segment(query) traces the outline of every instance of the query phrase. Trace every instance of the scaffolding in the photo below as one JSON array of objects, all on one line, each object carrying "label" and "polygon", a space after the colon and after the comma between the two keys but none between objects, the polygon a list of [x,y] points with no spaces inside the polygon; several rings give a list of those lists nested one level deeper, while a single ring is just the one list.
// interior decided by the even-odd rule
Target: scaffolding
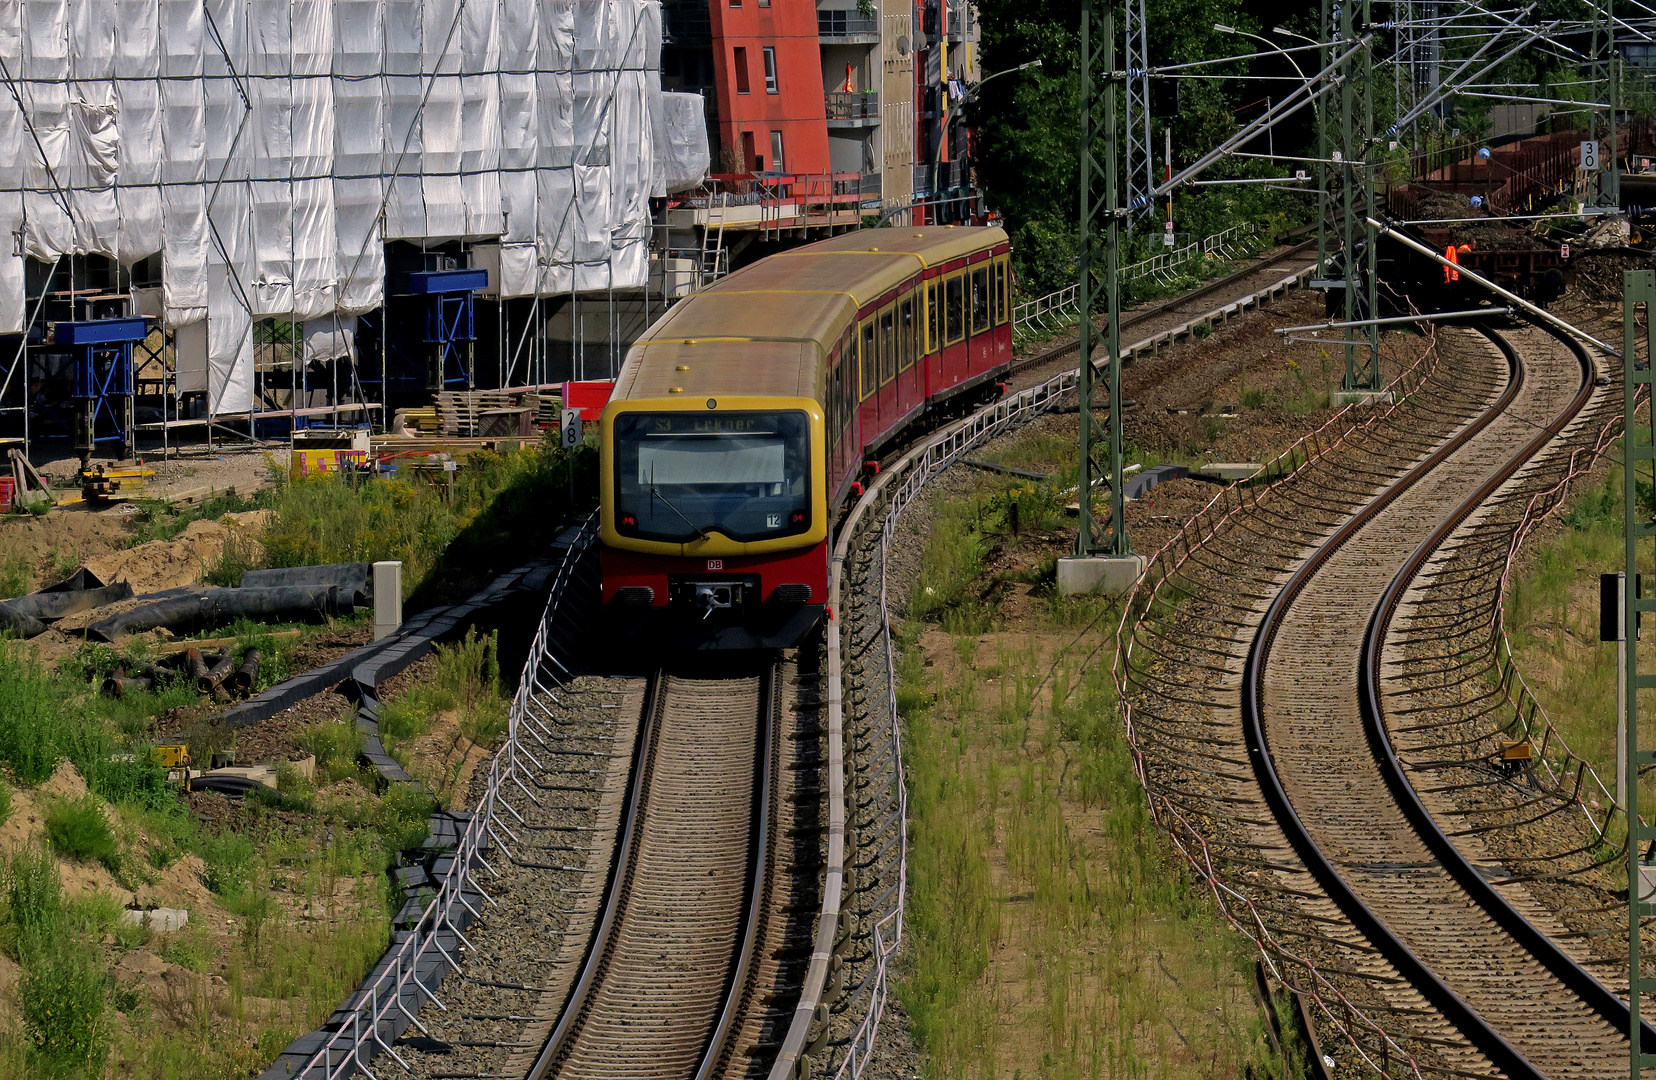
[{"label": "scaffolding", "polygon": [[465,378],[549,381],[548,323],[569,324],[567,371],[585,377],[580,305],[636,302],[648,287],[653,200],[699,182],[708,164],[700,96],[663,94],[659,80],[660,8],[648,0],[244,0],[192,6],[149,0],[89,0],[75,5],[9,5],[0,28],[17,45],[0,58],[0,141],[19,150],[0,162],[0,228],[13,238],[11,258],[0,256],[0,419],[28,441],[41,373],[30,355],[56,349],[51,327],[66,320],[50,280],[68,263],[72,308],[77,275],[93,264],[111,267],[109,318],[145,318],[166,337],[160,388],[165,415],[136,429],[238,423],[251,436],[260,418],[316,416],[310,400],[272,408],[258,358],[258,325],[273,321],[296,328],[288,397],[319,382],[341,386],[322,413],[383,408],[399,377],[397,308],[411,274],[450,267],[396,266],[402,253],[439,254],[488,277],[487,289],[468,292],[497,310],[467,313],[498,362],[479,366],[468,343]]}]

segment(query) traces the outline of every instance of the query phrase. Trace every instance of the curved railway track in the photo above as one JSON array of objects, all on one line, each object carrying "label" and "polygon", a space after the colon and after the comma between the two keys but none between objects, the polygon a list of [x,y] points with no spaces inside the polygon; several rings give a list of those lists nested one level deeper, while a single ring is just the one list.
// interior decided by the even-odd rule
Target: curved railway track
[{"label": "curved railway track", "polygon": [[[850,688],[858,719],[837,728],[838,672],[814,670],[821,657],[804,655],[762,678],[777,724],[763,753],[754,678],[701,680],[735,696],[723,706],[676,704],[698,680],[572,675],[564,659],[532,661],[544,668],[522,705],[519,778],[494,827],[501,841],[487,915],[443,962],[456,970],[457,984],[420,1010],[419,1026],[386,1047],[415,1078],[680,1075],[688,1077],[790,1075],[808,1056],[817,1069],[873,1038],[884,992],[884,962],[899,932],[904,820],[896,730],[879,713],[874,685]],[[1127,325],[1223,318],[1286,286],[1280,266],[1301,254],[1303,243],[1128,318]],[[972,443],[1053,406],[1074,384],[1063,374],[980,410],[907,454],[929,475]],[[746,736],[699,740],[721,751],[697,764],[674,739],[681,707],[747,731]],[[854,630],[853,673],[880,635]],[[1025,369],[1074,353],[1074,342],[1019,363]],[[692,788],[719,792],[717,805],[683,795]],[[1168,330],[1154,325],[1142,347],[1156,347]],[[713,812],[747,827],[709,827]],[[685,870],[698,844],[701,875]],[[671,1013],[671,1024],[642,1022]]]},{"label": "curved railway track", "polygon": [[1627,1006],[1499,894],[1506,868],[1474,865],[1424,807],[1387,731],[1381,659],[1398,605],[1446,538],[1552,441],[1587,404],[1593,392],[1593,366],[1580,348],[1530,329],[1525,356],[1488,330],[1507,375],[1482,412],[1393,480],[1321,541],[1283,583],[1254,632],[1243,674],[1240,702],[1254,776],[1294,855],[1371,949],[1419,996],[1402,1008],[1427,1007],[1441,1019],[1420,1022],[1452,1070],[1518,1078],[1605,1077],[1625,1072]]}]

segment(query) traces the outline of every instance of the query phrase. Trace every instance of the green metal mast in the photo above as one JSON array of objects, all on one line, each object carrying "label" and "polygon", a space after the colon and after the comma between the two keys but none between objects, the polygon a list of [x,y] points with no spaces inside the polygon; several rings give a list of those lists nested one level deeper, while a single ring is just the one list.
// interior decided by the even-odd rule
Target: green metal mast
[{"label": "green metal mast", "polygon": [[[1640,541],[1656,535],[1656,523],[1639,519],[1637,485],[1642,475],[1656,484],[1656,417],[1647,419],[1645,438],[1639,440],[1636,413],[1639,388],[1652,386],[1649,318],[1656,313],[1656,270],[1624,272],[1623,362],[1624,366],[1624,553],[1623,608],[1625,713],[1616,719],[1625,732],[1624,755],[1618,765],[1626,779],[1628,911],[1630,1080],[1641,1080],[1642,1069],[1656,1065],[1656,1054],[1646,1053],[1641,1044],[1641,994],[1656,991],[1656,980],[1641,977],[1641,917],[1656,914],[1656,905],[1642,900],[1643,884],[1641,849],[1656,837],[1656,827],[1642,826],[1639,820],[1639,766],[1656,764],[1656,753],[1638,750],[1640,690],[1656,688],[1656,675],[1638,675],[1637,625],[1640,611],[1656,611],[1656,600],[1640,599],[1637,581]],[[1643,326],[1637,317],[1642,306]]]},{"label": "green metal mast", "polygon": [[[1080,88],[1078,308],[1084,314],[1080,322],[1078,387],[1080,451],[1078,556],[1124,556],[1133,554],[1125,526],[1123,487],[1123,444],[1120,385],[1119,284],[1118,276],[1121,226],[1126,211],[1121,207],[1118,186],[1117,84],[1123,82],[1126,74],[1115,70],[1115,22],[1111,0],[1082,0],[1080,32]],[[1097,376],[1092,357],[1096,339],[1092,318],[1096,305],[1093,273],[1099,224],[1103,224],[1103,264],[1109,409],[1107,424],[1099,425],[1091,409]],[[1109,479],[1111,512],[1108,530],[1101,539],[1094,519],[1092,497],[1095,484],[1105,475]],[[1107,469],[1101,468],[1095,454],[1101,441],[1108,456]],[[1104,142],[1102,163],[1094,151],[1100,127]],[[1095,43],[1095,7],[1103,7]],[[1102,120],[1097,113],[1102,96]]]},{"label": "green metal mast", "polygon": [[[1342,275],[1344,279],[1344,320],[1349,323],[1377,317],[1377,236],[1365,220],[1374,212],[1374,169],[1368,159],[1375,150],[1373,136],[1372,52],[1365,46],[1347,60],[1340,88],[1340,197],[1337,209],[1342,245]],[[1367,327],[1347,326],[1344,338],[1345,371],[1341,389],[1347,392],[1377,390],[1382,386],[1379,367],[1379,327],[1371,323]],[[1339,49],[1371,31],[1371,0],[1336,0],[1331,12],[1329,34]],[[1363,265],[1359,267],[1356,252],[1360,231],[1364,241]],[[1364,287],[1367,315],[1363,314],[1357,290]],[[1360,23],[1354,19],[1354,8],[1359,4]],[[1361,362],[1358,358],[1359,345],[1366,350]]]}]

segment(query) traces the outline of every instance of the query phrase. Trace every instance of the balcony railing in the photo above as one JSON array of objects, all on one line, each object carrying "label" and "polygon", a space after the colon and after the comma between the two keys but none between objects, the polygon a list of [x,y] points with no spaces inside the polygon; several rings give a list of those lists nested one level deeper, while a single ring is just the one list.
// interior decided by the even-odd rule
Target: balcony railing
[{"label": "balcony railing", "polygon": [[878,18],[866,16],[857,11],[837,10],[818,10],[817,15],[819,36],[836,38],[866,36],[878,39],[880,32]]},{"label": "balcony railing", "polygon": [[879,104],[877,95],[872,92],[833,92],[826,95],[827,120],[850,120],[879,119]]}]

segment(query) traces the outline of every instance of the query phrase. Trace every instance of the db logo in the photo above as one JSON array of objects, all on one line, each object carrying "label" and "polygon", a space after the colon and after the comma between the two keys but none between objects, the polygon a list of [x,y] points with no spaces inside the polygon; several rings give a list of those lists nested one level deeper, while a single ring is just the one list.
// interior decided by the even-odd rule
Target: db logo
[{"label": "db logo", "polygon": [[719,571],[724,569],[724,563],[722,559],[708,559],[706,563],[706,569],[709,571]]}]

